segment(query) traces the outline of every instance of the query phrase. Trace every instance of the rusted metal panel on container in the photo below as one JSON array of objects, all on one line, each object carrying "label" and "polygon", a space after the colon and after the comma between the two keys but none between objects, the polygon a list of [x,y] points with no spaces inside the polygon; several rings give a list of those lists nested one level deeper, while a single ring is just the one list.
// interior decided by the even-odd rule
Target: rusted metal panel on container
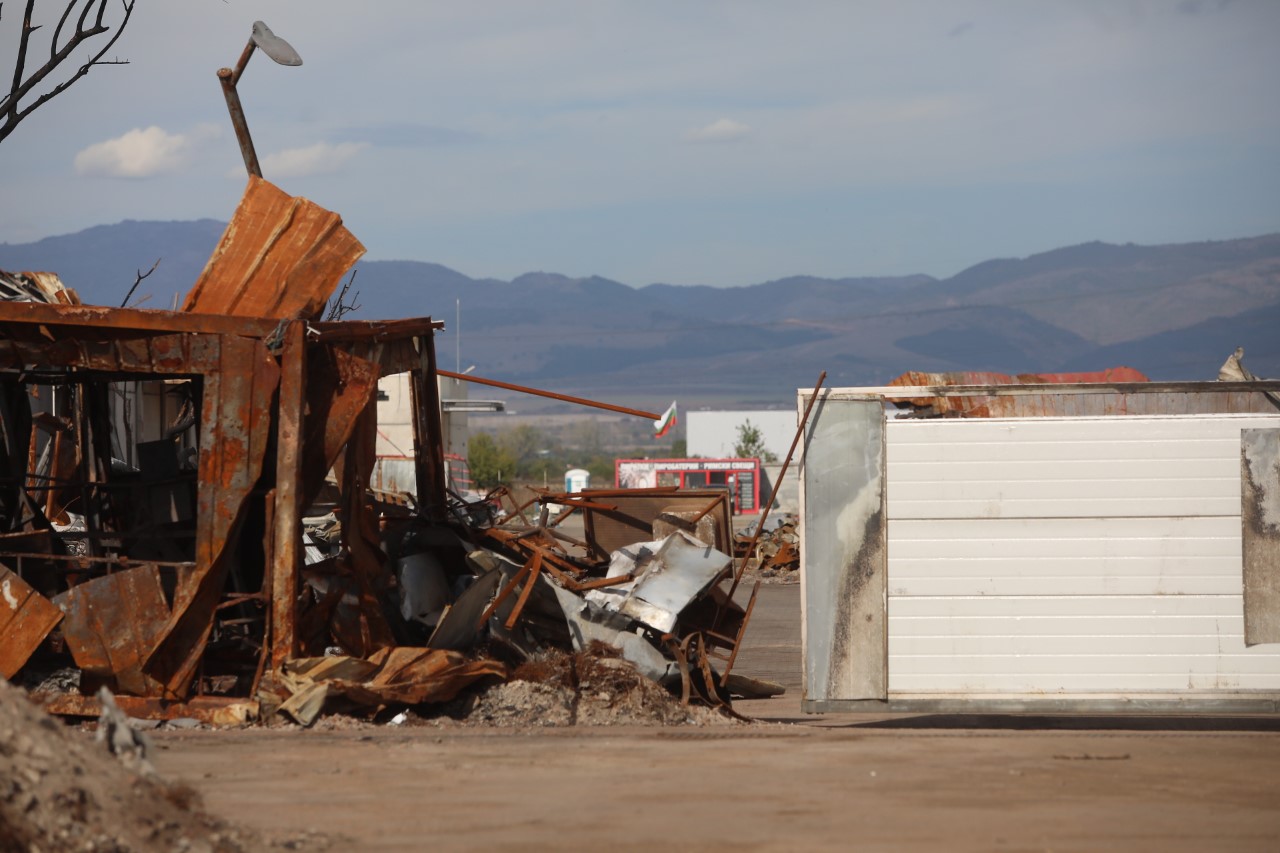
[{"label": "rusted metal panel on container", "polygon": [[1246,429],[1241,431],[1241,488],[1244,619],[1244,641],[1246,646],[1268,643],[1280,643],[1280,429]]},{"label": "rusted metal panel on container", "polygon": [[115,308],[100,306],[72,306],[0,302],[0,322],[9,334],[21,329],[38,329],[42,325],[52,329],[59,327],[79,330],[68,334],[91,339],[108,339],[117,334],[160,333],[234,334],[257,337],[269,336],[279,321],[267,318],[239,317],[210,314],[197,315],[150,309]]},{"label": "rusted metal panel on container", "polygon": [[306,199],[290,196],[261,178],[251,177],[243,197],[216,250],[188,295],[182,310],[187,312],[261,318],[316,317],[344,274],[364,252],[364,247],[341,223],[340,217]]},{"label": "rusted metal panel on container", "polygon": [[273,399],[280,380],[280,370],[261,340],[225,336],[207,341],[218,348],[220,368],[205,375],[200,435],[199,480],[199,518],[196,541],[196,570],[180,578],[174,599],[173,612],[163,640],[147,662],[147,672],[166,685],[166,697],[184,699],[212,626],[212,619],[227,573],[226,545],[242,518],[251,493],[260,476],[269,439]]},{"label": "rusted metal panel on container", "polygon": [[885,426],[881,403],[878,398],[847,397],[824,391],[812,413],[805,440],[801,474],[802,624],[805,667],[805,699],[809,701],[883,699],[888,697],[887,536]]},{"label": "rusted metal panel on container", "polygon": [[25,665],[34,651],[63,617],[58,607],[37,592],[19,576],[4,566],[0,566],[0,676],[10,679]]},{"label": "rusted metal panel on container", "polygon": [[144,566],[110,574],[78,585],[53,599],[65,615],[63,634],[77,666],[85,673],[114,685],[117,690],[136,695],[155,695],[160,687],[142,671],[144,662],[154,649],[170,618],[170,611],[162,588],[159,569],[154,566]]},{"label": "rusted metal panel on container", "polygon": [[328,473],[336,463],[343,448],[350,439],[358,419],[367,407],[374,403],[380,370],[376,363],[352,355],[339,349],[308,347],[305,381],[306,412],[302,467],[304,481],[303,504],[313,500]]},{"label": "rusted metal panel on container", "polygon": [[0,363],[15,366],[36,364],[49,367],[76,367],[89,370],[149,373],[199,373],[209,367],[204,358],[206,339],[190,335],[144,335],[138,332],[136,337],[111,336],[105,333],[100,337],[68,337],[52,342],[31,334],[30,327],[22,327],[26,334],[19,332],[0,342]]},{"label": "rusted metal panel on container", "polygon": [[348,550],[349,566],[358,584],[359,596],[359,631],[353,633],[360,638],[360,647],[347,649],[362,657],[394,644],[394,637],[378,598],[378,593],[385,580],[384,566],[386,557],[382,550],[377,515],[365,497],[364,489],[369,481],[375,456],[377,419],[373,396],[357,420],[354,430],[336,469],[343,498],[344,537]]}]

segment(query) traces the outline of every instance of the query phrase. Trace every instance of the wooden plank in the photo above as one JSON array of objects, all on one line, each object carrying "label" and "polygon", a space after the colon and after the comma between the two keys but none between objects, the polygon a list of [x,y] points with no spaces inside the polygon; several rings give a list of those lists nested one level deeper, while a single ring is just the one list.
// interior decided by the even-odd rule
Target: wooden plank
[{"label": "wooden plank", "polygon": [[366,250],[341,223],[341,217],[303,198],[293,197],[263,179],[251,176],[241,201],[212,256],[187,297],[182,310],[187,312],[228,316],[284,319],[290,317],[317,318],[345,273]]}]

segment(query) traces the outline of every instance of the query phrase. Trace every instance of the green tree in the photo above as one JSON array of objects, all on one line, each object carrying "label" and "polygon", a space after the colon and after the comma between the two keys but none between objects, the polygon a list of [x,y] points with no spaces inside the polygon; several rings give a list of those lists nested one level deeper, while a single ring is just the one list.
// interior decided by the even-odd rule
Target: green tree
[{"label": "green tree", "polygon": [[472,435],[469,440],[468,453],[470,471],[477,488],[487,490],[506,483],[510,483],[516,474],[517,460],[507,449],[501,446],[487,433],[480,432]]},{"label": "green tree", "polygon": [[748,419],[737,427],[738,436],[734,446],[735,457],[744,458],[757,458],[765,462],[773,462],[777,461],[777,456],[765,447],[761,431]]},{"label": "green tree", "polygon": [[687,440],[683,438],[680,439],[676,439],[672,444],[671,457],[677,459],[687,457]]},{"label": "green tree", "polygon": [[536,467],[535,463],[539,461],[539,451],[545,448],[547,442],[541,431],[528,424],[509,429],[503,430],[498,434],[496,442],[515,462],[521,473],[526,475]]}]

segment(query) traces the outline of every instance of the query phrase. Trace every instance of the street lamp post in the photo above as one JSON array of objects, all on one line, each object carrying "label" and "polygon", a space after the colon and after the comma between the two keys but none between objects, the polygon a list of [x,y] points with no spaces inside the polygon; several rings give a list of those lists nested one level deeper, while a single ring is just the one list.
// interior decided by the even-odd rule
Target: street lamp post
[{"label": "street lamp post", "polygon": [[302,64],[302,59],[289,43],[274,34],[263,21],[257,21],[253,24],[251,36],[234,69],[221,67],[217,72],[224,94],[234,129],[239,143],[246,168],[250,175],[263,177],[238,94],[237,85],[255,49],[260,49],[275,62],[282,65],[297,66]]}]

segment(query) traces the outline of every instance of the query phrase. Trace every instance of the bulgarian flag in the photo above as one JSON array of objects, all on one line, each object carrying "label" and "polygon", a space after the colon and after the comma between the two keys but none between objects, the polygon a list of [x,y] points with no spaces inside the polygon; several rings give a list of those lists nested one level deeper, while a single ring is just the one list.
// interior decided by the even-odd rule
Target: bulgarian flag
[{"label": "bulgarian flag", "polygon": [[655,432],[654,438],[660,438],[665,436],[677,423],[677,405],[674,400],[660,419],[653,421]]}]

